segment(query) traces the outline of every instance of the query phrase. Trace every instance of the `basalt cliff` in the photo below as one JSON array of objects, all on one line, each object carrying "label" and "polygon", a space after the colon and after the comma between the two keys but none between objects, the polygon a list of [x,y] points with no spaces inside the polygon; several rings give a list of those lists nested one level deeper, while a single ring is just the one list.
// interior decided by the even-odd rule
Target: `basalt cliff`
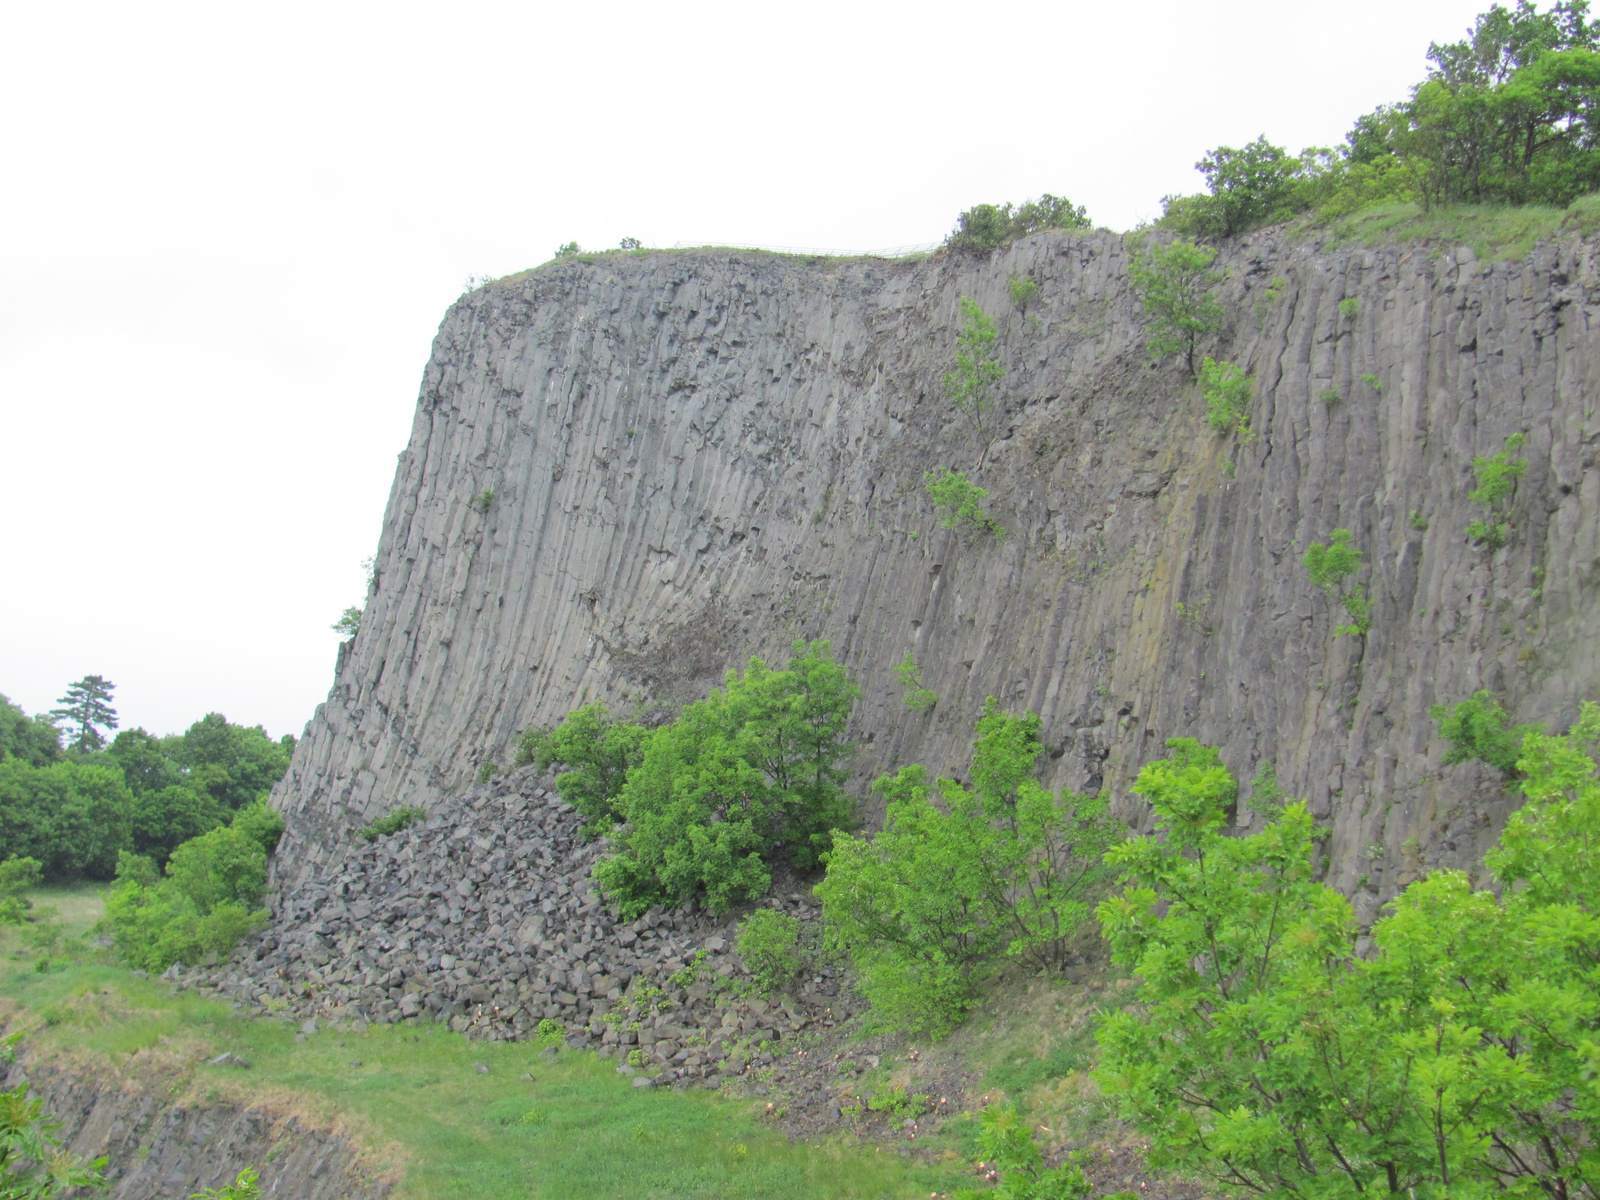
[{"label": "basalt cliff", "polygon": [[[470,786],[483,762],[506,762],[516,735],[587,702],[674,704],[698,696],[754,653],[778,662],[797,638],[828,638],[864,691],[854,718],[860,791],[879,772],[914,760],[959,777],[984,697],[1042,714],[1049,786],[1111,792],[1118,812],[1137,827],[1148,812],[1128,784],[1174,735],[1215,743],[1241,781],[1267,763],[1328,829],[1326,875],[1370,918],[1381,900],[1432,863],[1474,864],[1515,800],[1497,773],[1474,764],[1445,768],[1429,706],[1493,688],[1515,719],[1564,728],[1600,689],[1600,271],[1594,242],[1556,241],[1517,261],[1486,262],[1452,246],[1340,248],[1269,231],[1231,245],[1219,258],[1227,325],[1206,349],[1254,376],[1250,437],[1215,434],[1182,364],[1150,362],[1125,239],[1105,232],[1037,234],[987,256],[942,253],[920,261],[804,258],[712,249],[567,258],[466,294],[443,319],[393,486],[359,634],[340,649],[335,678],[273,799],[289,821],[275,872],[284,889],[313,880],[347,855],[356,828],[401,804],[432,806]],[[997,318],[1004,377],[981,433],[945,397],[964,296]],[[1301,555],[1337,527],[1352,530],[1373,611],[1366,637],[1334,636],[1344,614],[1308,581]],[[1472,543],[1471,462],[1527,435],[1504,549]],[[1008,532],[1004,539],[942,530],[922,486],[927,470],[966,470]],[[939,703],[925,714],[907,709],[894,668],[912,652]],[[1009,283],[1025,277],[1039,286],[1025,312],[1011,302]]]}]

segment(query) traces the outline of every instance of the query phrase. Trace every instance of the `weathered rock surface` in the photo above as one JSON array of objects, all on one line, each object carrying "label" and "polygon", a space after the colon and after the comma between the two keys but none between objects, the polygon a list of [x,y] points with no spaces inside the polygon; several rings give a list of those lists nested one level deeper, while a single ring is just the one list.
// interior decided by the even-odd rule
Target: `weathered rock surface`
[{"label": "weathered rock surface", "polygon": [[46,1110],[61,1124],[55,1135],[76,1154],[89,1158],[107,1155],[110,1188],[102,1194],[121,1200],[188,1197],[203,1188],[221,1188],[246,1167],[258,1170],[265,1195],[300,1200],[382,1200],[391,1188],[362,1167],[353,1146],[342,1137],[266,1111],[223,1103],[203,1105],[174,1104],[151,1088],[104,1070],[74,1071],[55,1063],[0,1064],[0,1083],[9,1088],[24,1080],[46,1103]]},{"label": "weathered rock surface", "polygon": [[[335,885],[354,828],[401,803],[435,807],[488,760],[504,761],[514,735],[589,700],[688,699],[752,653],[780,660],[794,637],[828,637],[866,691],[855,720],[861,778],[908,760],[959,775],[983,697],[1042,713],[1052,786],[1109,788],[1130,820],[1146,811],[1126,785],[1169,736],[1191,735],[1217,745],[1241,780],[1267,761],[1330,829],[1330,881],[1355,894],[1364,915],[1427,862],[1473,862],[1512,801],[1491,771],[1441,767],[1429,705],[1494,687],[1516,719],[1563,726],[1600,685],[1600,474],[1600,293],[1593,242],[1547,244],[1522,261],[1486,264],[1455,248],[1328,249],[1265,232],[1224,255],[1229,325],[1212,350],[1254,374],[1253,441],[1215,436],[1181,367],[1148,364],[1123,241],[1106,233],[1036,235],[992,256],[832,262],[718,251],[570,259],[475,290],[447,313],[426,371],[410,443],[400,458],[360,634],[341,650],[334,684],[273,798],[289,819],[278,882]],[[983,443],[943,397],[963,295],[999,318],[1006,376]],[[1468,543],[1472,457],[1496,452],[1513,431],[1528,435],[1510,545],[1494,553]],[[1365,551],[1373,626],[1366,639],[1333,636],[1343,617],[1307,581],[1300,556],[1339,526]],[[972,539],[940,530],[921,489],[922,472],[941,465],[971,470],[1010,536]],[[926,716],[905,709],[892,670],[912,650],[940,703]],[[1041,288],[1026,316],[1009,305],[1007,281],[1022,273]],[[507,893],[501,939],[511,945],[526,911]]]}]

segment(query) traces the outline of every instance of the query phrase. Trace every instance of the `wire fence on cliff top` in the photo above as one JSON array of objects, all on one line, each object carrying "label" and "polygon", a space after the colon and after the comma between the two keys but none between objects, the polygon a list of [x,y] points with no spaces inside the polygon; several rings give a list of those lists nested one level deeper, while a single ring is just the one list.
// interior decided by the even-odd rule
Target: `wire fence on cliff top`
[{"label": "wire fence on cliff top", "polygon": [[764,245],[749,243],[727,243],[712,241],[680,240],[674,244],[673,249],[694,249],[705,248],[761,251],[781,254],[832,257],[866,257],[895,258],[934,251],[943,245],[942,241],[930,243],[859,251],[823,248]]}]

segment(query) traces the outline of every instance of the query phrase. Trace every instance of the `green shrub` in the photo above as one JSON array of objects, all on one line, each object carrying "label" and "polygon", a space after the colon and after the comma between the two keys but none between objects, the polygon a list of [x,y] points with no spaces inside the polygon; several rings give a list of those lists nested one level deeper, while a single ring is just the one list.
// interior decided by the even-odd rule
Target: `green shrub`
[{"label": "green shrub", "polygon": [[971,483],[964,473],[950,470],[939,472],[931,471],[924,474],[924,486],[937,513],[942,516],[942,528],[966,532],[991,534],[1001,541],[1006,535],[1006,529],[981,507],[981,502],[988,497],[988,491]]},{"label": "green shrub", "polygon": [[1334,636],[1365,635],[1370,629],[1370,604],[1361,585],[1346,583],[1361,568],[1362,552],[1351,545],[1352,534],[1349,530],[1335,529],[1328,544],[1312,543],[1302,559],[1312,584],[1342,604],[1353,623],[1335,628]]},{"label": "green shrub", "polygon": [[613,839],[620,852],[597,863],[594,878],[629,920],[658,904],[678,904],[699,893],[713,912],[724,912],[740,899],[756,899],[771,887],[771,862],[781,854],[798,870],[811,869],[831,843],[831,831],[850,825],[852,806],[841,788],[854,747],[843,738],[858,689],[833,659],[829,642],[796,643],[786,668],[776,672],[754,657],[743,675],[729,671],[723,688],[686,707],[677,721],[654,730],[644,743],[642,760],[629,773],[615,806],[625,825]]},{"label": "green shrub", "polygon": [[426,817],[426,810],[416,806],[402,806],[375,820],[360,830],[361,836],[369,842],[404,830]]},{"label": "green shrub", "polygon": [[231,823],[233,829],[253,839],[269,857],[275,850],[285,829],[284,818],[262,799],[236,812]]},{"label": "green shrub", "polygon": [[12,856],[0,863],[0,924],[21,924],[33,906],[25,893],[39,886],[42,879],[42,864],[34,858]]},{"label": "green shrub", "polygon": [[124,852],[119,858],[116,882],[108,894],[102,928],[111,935],[119,953],[132,967],[159,972],[177,961],[192,965],[211,955],[226,956],[238,939],[267,919],[267,912],[255,908],[265,890],[268,855],[263,843],[271,824],[253,813],[243,828],[221,827],[179,846],[168,862],[163,879],[150,859]]},{"label": "green shrub", "polygon": [[1020,314],[1025,316],[1028,308],[1037,296],[1039,291],[1038,284],[1033,280],[1022,277],[1013,277],[1009,282],[1009,291],[1011,302]]},{"label": "green shrub", "polygon": [[1339,301],[1338,310],[1341,318],[1347,321],[1354,321],[1359,314],[1360,302],[1358,297],[1348,297]]},{"label": "green shrub", "polygon": [[780,990],[788,984],[802,967],[798,947],[800,923],[794,916],[771,909],[762,908],[754,911],[739,927],[735,946],[759,988],[768,993]]},{"label": "green shrub", "polygon": [[1004,376],[1004,369],[997,359],[995,344],[998,336],[995,322],[985,314],[977,303],[963,297],[959,304],[965,322],[957,337],[957,354],[955,368],[943,376],[943,385],[953,406],[970,417],[979,436],[983,436],[983,413],[988,406],[991,389]]},{"label": "green shrub", "polygon": [[917,712],[925,712],[937,704],[938,698],[936,693],[923,686],[920,667],[916,661],[914,653],[910,651],[896,668],[896,675],[902,689],[903,700],[907,707]]},{"label": "green shrub", "polygon": [[329,627],[346,640],[352,639],[358,634],[363,614],[363,607],[351,606],[346,608],[336,622]]},{"label": "green shrub", "polygon": [[1600,777],[1579,747],[1600,738],[1600,707],[1588,702],[1570,738],[1529,734],[1524,745],[1525,801],[1486,860],[1495,887],[1475,893],[1465,872],[1436,870],[1408,886],[1371,930],[1372,953],[1356,952],[1363,932],[1346,897],[1314,880],[1316,832],[1304,803],[1290,804],[1259,833],[1240,837],[1231,828],[1232,779],[1216,759],[1183,755],[1145,767],[1134,787],[1155,806],[1156,831],[1111,851],[1126,888],[1097,910],[1117,964],[1140,981],[1135,1004],[1104,1019],[1097,1082],[1148,1140],[1151,1165],[1207,1175],[1226,1191],[1247,1178],[1258,1196],[1570,1194],[1594,1191],[1600,1171],[1590,1152],[1589,1132],[1600,1119],[1600,1095],[1589,1084],[1600,1017],[1593,999],[1592,965],[1600,956],[1600,861],[1590,847],[1600,820]]},{"label": "green shrub", "polygon": [[1495,520],[1501,515],[1506,501],[1513,491],[1517,480],[1525,474],[1528,464],[1526,459],[1512,456],[1521,447],[1525,439],[1522,433],[1509,436],[1503,450],[1495,455],[1474,458],[1472,468],[1479,486],[1468,494],[1472,502],[1489,510],[1489,520],[1473,520],[1467,527],[1468,538],[1482,542],[1492,549],[1500,549],[1507,544],[1510,527],[1509,522]]},{"label": "green shrub", "polygon": [[998,1173],[998,1185],[994,1190],[957,1192],[957,1200],[979,1200],[983,1197],[993,1197],[997,1200],[1086,1200],[1095,1190],[1071,1155],[1056,1168],[1045,1167],[1043,1156],[1034,1139],[1032,1127],[1013,1104],[988,1105],[982,1112],[978,1154]]},{"label": "green shrub", "polygon": [[1446,766],[1477,759],[1499,770],[1509,779],[1518,775],[1518,764],[1527,734],[1542,732],[1537,724],[1510,725],[1508,716],[1490,690],[1480,690],[1470,699],[1452,706],[1442,703],[1429,708],[1429,716],[1438,723],[1440,736],[1450,745],[1440,762]]},{"label": "green shrub", "polygon": [[990,251],[1031,233],[1050,228],[1085,229],[1092,225],[1083,206],[1073,206],[1066,198],[1053,196],[1048,193],[1014,208],[1010,203],[1001,205],[979,204],[959,215],[956,229],[946,238],[946,245],[954,250]]},{"label": "green shrub", "polygon": [[263,1200],[263,1192],[258,1183],[259,1175],[254,1169],[244,1168],[238,1175],[234,1181],[220,1189],[208,1189],[191,1195],[190,1200]]},{"label": "green shrub", "polygon": [[25,1082],[0,1093],[0,1196],[8,1200],[54,1200],[76,1194],[79,1188],[102,1190],[108,1186],[103,1172],[109,1160],[104,1156],[89,1162],[68,1151],[53,1134],[60,1124],[45,1117],[43,1098],[28,1096],[29,1085]]},{"label": "green shrub", "polygon": [[1220,329],[1223,311],[1213,292],[1222,277],[1209,269],[1217,251],[1182,240],[1133,251],[1129,271],[1132,287],[1152,325],[1147,342],[1147,350],[1155,360],[1182,353],[1191,378],[1197,377],[1195,356],[1199,341]]},{"label": "green shrub", "polygon": [[617,817],[616,803],[630,769],[640,764],[649,730],[640,725],[617,721],[602,702],[575,709],[552,730],[531,729],[522,735],[515,754],[516,765],[533,764],[543,770],[557,764],[570,768],[557,777],[556,787],[563,800],[577,811],[589,829],[596,831],[608,827]]},{"label": "green shrub", "polygon": [[1048,969],[1059,968],[1088,912],[1087,900],[1102,879],[1101,856],[1119,834],[1102,798],[1076,797],[1064,804],[1030,777],[1040,752],[1038,716],[1003,713],[991,696],[977,725],[970,791],[946,779],[930,785],[924,766],[908,766],[872,785],[888,800],[884,829],[874,838],[836,837],[825,880],[815,890],[823,901],[826,944],[851,956],[863,991],[882,1021],[900,1028],[939,1037],[953,1027],[977,998],[979,983],[996,963],[1007,957]]},{"label": "green shrub", "polygon": [[559,259],[570,257],[578,255],[581,251],[579,244],[574,240],[559,246],[554,253],[554,258]]},{"label": "green shrub", "polygon": [[1203,396],[1206,402],[1208,422],[1214,431],[1225,434],[1237,431],[1250,441],[1249,410],[1254,378],[1244,374],[1241,368],[1232,363],[1215,361],[1208,356],[1203,359],[1199,378]]}]

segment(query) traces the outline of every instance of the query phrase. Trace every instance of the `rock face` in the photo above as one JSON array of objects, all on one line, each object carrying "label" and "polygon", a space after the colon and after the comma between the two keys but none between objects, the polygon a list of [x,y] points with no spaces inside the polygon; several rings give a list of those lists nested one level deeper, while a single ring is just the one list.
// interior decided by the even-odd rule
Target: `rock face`
[{"label": "rock face", "polygon": [[[911,760],[959,776],[984,696],[1042,714],[1051,786],[1111,789],[1121,814],[1138,823],[1147,811],[1126,785],[1169,736],[1215,743],[1242,781],[1267,763],[1331,830],[1329,880],[1356,895],[1364,916],[1426,863],[1472,863],[1492,837],[1512,798],[1486,768],[1442,768],[1429,706],[1493,687],[1516,719],[1563,727],[1600,688],[1600,474],[1600,300],[1594,243],[1549,243],[1524,260],[1486,264],[1455,248],[1331,249],[1263,233],[1222,256],[1228,324],[1209,351],[1253,374],[1252,439],[1214,434],[1181,365],[1150,365],[1121,237],[1060,232],[1033,236],[991,256],[831,262],[715,250],[564,260],[470,293],[447,313],[426,371],[410,443],[400,458],[361,630],[340,652],[336,678],[273,798],[290,823],[278,860],[281,885],[319,878],[359,825],[401,804],[435,805],[489,761],[505,761],[515,734],[589,701],[685,701],[753,653],[781,661],[793,638],[827,637],[865,691],[854,721],[860,780]],[[997,317],[1005,376],[981,434],[944,399],[962,296]],[[1514,431],[1527,434],[1508,547],[1493,552],[1468,541],[1472,457],[1497,452]],[[1352,529],[1374,609],[1367,637],[1335,637],[1344,615],[1308,582],[1300,556],[1337,527]],[[1009,534],[1002,540],[941,530],[922,489],[923,472],[946,466],[969,471]],[[893,668],[911,651],[940,702],[927,714],[907,710]],[[1026,314],[1009,303],[1008,281],[1023,275],[1040,285]]]},{"label": "rock face", "polygon": [[47,1110],[60,1125],[55,1135],[74,1152],[88,1159],[107,1155],[108,1197],[124,1200],[189,1196],[203,1188],[222,1188],[247,1167],[258,1169],[264,1194],[306,1200],[382,1200],[392,1189],[360,1166],[354,1147],[341,1136],[305,1126],[297,1118],[280,1119],[265,1111],[225,1104],[201,1105],[174,1104],[152,1087],[100,1071],[71,1071],[54,1064],[29,1064],[0,1065],[0,1081],[8,1088],[26,1080],[32,1092],[44,1098]]}]

